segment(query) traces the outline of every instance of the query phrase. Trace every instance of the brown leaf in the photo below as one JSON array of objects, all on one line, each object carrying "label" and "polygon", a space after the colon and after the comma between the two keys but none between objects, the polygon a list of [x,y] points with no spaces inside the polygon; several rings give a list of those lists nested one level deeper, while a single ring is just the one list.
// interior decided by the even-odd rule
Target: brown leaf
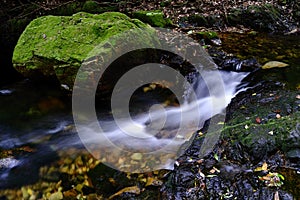
[{"label": "brown leaf", "polygon": [[119,196],[123,194],[124,193],[130,193],[139,195],[141,191],[139,187],[135,186],[130,186],[132,187],[127,187],[122,189],[116,193],[110,196],[108,199],[112,199],[116,197],[117,196]]}]

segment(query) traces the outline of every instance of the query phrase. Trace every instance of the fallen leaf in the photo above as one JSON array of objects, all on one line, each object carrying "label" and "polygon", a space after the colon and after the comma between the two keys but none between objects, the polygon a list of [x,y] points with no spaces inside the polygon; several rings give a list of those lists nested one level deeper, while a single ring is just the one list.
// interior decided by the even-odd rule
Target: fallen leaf
[{"label": "fallen leaf", "polygon": [[[267,171],[268,169],[267,170],[268,166],[266,162],[265,161],[261,167],[257,167],[257,168],[253,170],[255,171]],[[262,178],[264,178],[263,176]]]},{"label": "fallen leaf", "polygon": [[256,119],[256,123],[259,124],[261,123],[261,121],[260,117],[257,117]]},{"label": "fallen leaf", "polygon": [[219,158],[217,154],[215,152],[214,157],[217,161],[219,161]]},{"label": "fallen leaf", "polygon": [[208,175],[205,177],[209,178],[216,177],[218,175]]},{"label": "fallen leaf", "polygon": [[154,186],[160,186],[164,183],[160,180],[159,180],[155,177],[147,177],[147,181],[145,185],[146,186],[151,186],[149,185]]},{"label": "fallen leaf", "polygon": [[267,170],[268,166],[266,162],[264,162],[262,166],[262,170],[265,171]]},{"label": "fallen leaf", "polygon": [[122,189],[116,193],[110,196],[108,199],[113,199],[114,197],[122,195],[124,193],[130,193],[139,195],[141,191],[139,187],[135,186],[130,186],[132,187],[127,187]]},{"label": "fallen leaf", "polygon": [[269,131],[268,133],[269,135],[273,135],[275,133],[273,131]]},{"label": "fallen leaf", "polygon": [[266,63],[260,68],[264,69],[279,68],[281,68],[289,66],[288,64],[282,62],[276,61],[270,61]]}]

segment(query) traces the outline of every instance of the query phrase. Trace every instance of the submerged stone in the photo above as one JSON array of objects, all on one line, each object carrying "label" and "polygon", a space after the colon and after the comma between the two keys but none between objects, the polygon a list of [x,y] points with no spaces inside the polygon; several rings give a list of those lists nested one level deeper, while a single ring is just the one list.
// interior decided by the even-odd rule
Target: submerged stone
[{"label": "submerged stone", "polygon": [[[14,51],[12,62],[16,70],[26,77],[41,79],[56,79],[63,85],[71,89],[73,85],[77,72],[83,62],[101,54],[105,61],[109,61],[115,49],[115,44],[120,46],[120,51],[126,49],[126,45],[134,45],[134,43],[141,43],[150,46],[156,44],[157,40],[154,34],[154,29],[138,20],[130,18],[124,14],[116,12],[109,12],[101,14],[92,14],[82,12],[69,16],[46,16],[35,19],[28,25],[20,37]],[[130,33],[131,38],[127,38],[129,34],[124,33]],[[97,67],[101,67],[100,63]]]}]

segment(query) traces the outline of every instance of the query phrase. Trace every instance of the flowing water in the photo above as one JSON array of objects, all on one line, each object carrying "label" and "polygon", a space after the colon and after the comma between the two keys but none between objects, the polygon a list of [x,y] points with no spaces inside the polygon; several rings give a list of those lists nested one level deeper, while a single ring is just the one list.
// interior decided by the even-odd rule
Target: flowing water
[{"label": "flowing water", "polygon": [[[4,187],[18,183],[26,182],[30,182],[29,179],[21,181],[24,170],[29,174],[37,176],[38,168],[57,159],[56,152],[73,147],[82,148],[82,139],[87,144],[96,143],[106,146],[97,135],[96,138],[92,125],[84,127],[87,138],[79,138],[76,132],[71,128],[74,124],[72,116],[71,104],[69,105],[70,99],[60,91],[47,85],[35,84],[28,80],[25,80],[14,84],[0,88],[0,103],[1,107],[0,114],[0,147],[1,151],[0,164],[0,186]],[[183,120],[186,125],[192,123],[199,113],[198,108],[201,112],[200,121],[198,121],[197,128],[201,128],[205,120],[218,113],[222,112],[231,99],[237,92],[236,88],[248,73],[225,72],[220,72],[224,85],[218,85],[213,73],[218,72],[209,72],[206,74],[208,83],[214,86],[214,91],[207,91],[207,86],[203,82],[203,77],[194,77],[193,89],[197,95],[197,100],[188,102],[188,98],[182,106],[159,107],[157,102],[153,105],[155,101],[155,95],[151,95],[154,100],[149,100],[150,96],[138,98],[139,105],[132,105],[133,111],[143,107],[152,108],[152,112],[141,113],[140,111],[133,116],[134,122],[134,128],[132,123],[125,122],[121,125],[117,125],[111,118],[110,114],[105,108],[97,111],[100,121],[104,128],[104,133],[109,139],[113,143],[129,147],[135,151],[140,152],[147,150],[152,150],[171,143],[177,147],[182,144],[185,140],[179,140],[174,143],[174,136],[168,136],[165,134],[171,134],[178,129],[182,115],[188,117]],[[162,115],[166,121],[163,128],[165,136],[157,136],[158,131],[154,127],[157,123],[161,121]],[[174,159],[172,162],[162,163],[160,168],[173,168]],[[184,135],[187,131],[182,130],[183,137],[188,137]],[[212,108],[212,101],[216,107]],[[160,109],[153,109],[156,105]],[[210,95],[211,92],[216,95]],[[138,134],[137,140],[135,135]],[[143,99],[147,99],[144,103]]]},{"label": "flowing water", "polygon": [[[129,117],[126,116],[126,108],[112,112],[114,115],[117,111],[122,114],[111,120],[101,120],[100,125],[103,130],[99,129],[98,122],[94,123],[79,125],[78,129],[81,140],[90,152],[94,153],[95,157],[120,170],[131,172],[138,172],[151,171],[164,168],[168,169],[172,169],[182,145],[190,140],[195,132],[203,127],[205,121],[218,114],[222,113],[225,118],[224,110],[238,91],[237,88],[248,73],[240,73],[214,70],[203,72],[194,78],[194,82],[191,87],[187,89],[185,99],[180,107],[165,107],[161,104],[155,104],[149,105],[149,110],[145,112]],[[144,157],[139,159],[140,167],[138,164],[135,166],[131,165],[132,158],[136,153],[140,153]],[[146,163],[153,159],[159,160],[159,164],[149,167]],[[196,98],[190,98],[190,93],[195,94]],[[111,161],[111,155],[114,155],[117,159]],[[118,158],[123,158],[121,163]],[[214,147],[209,144],[210,148]],[[240,91],[244,87],[240,87]],[[98,152],[102,152],[100,156]],[[122,104],[122,101],[117,104]],[[124,167],[125,165],[130,167]]]},{"label": "flowing water", "polygon": [[[28,80],[24,80],[1,88],[0,90],[0,188],[16,186],[33,182],[38,178],[39,168],[58,159],[57,151],[64,151],[70,148],[84,148],[83,142],[89,144],[103,142],[95,134],[94,123],[82,128],[87,133],[87,137],[79,137],[74,128],[71,99],[60,91],[48,85],[36,84]],[[214,75],[208,73],[210,84],[216,87],[209,87],[216,90],[208,92],[201,76],[194,77],[193,88],[197,95],[197,100],[186,99],[185,103],[180,107],[171,105],[166,107],[163,100],[157,101],[155,98],[162,95],[149,92],[135,99],[130,109],[134,123],[126,121],[121,122],[121,126],[116,126],[109,111],[105,105],[97,111],[97,115],[106,135],[116,144],[130,147],[135,151],[142,152],[148,149],[153,150],[171,142],[177,147],[186,140],[178,140],[174,144],[174,130],[177,130],[182,116],[186,116],[183,121],[185,129],[196,118],[200,118],[195,126],[200,129],[205,121],[215,114],[223,112],[226,106],[238,91],[243,90],[245,85],[240,83],[247,73],[225,72],[224,70],[221,74],[223,84],[214,84]],[[292,67],[285,70],[282,78],[289,83],[291,88],[299,88],[299,76],[298,54],[293,52],[299,50],[299,43],[293,42],[291,53],[284,40],[275,38],[271,44],[269,40],[264,43],[275,46],[277,50],[282,52],[283,57],[278,53],[267,60],[279,60],[289,62],[289,52],[293,58],[291,63]],[[253,42],[254,50],[262,47],[274,49],[262,43],[259,48],[255,46],[258,40],[247,36],[246,38]],[[181,132],[177,135],[177,139],[189,139],[191,133]],[[161,168],[173,168],[174,159],[169,162],[162,163]],[[266,56],[258,51],[259,60],[263,63]],[[230,51],[238,47],[227,45]],[[230,44],[239,44],[229,40],[231,38],[226,36]],[[191,89],[186,89],[187,97]],[[160,133],[155,125],[159,125]],[[253,46],[248,42],[247,47]],[[219,92],[223,98],[218,97]],[[240,37],[233,34],[234,38]],[[163,126],[159,122],[164,121]],[[143,137],[144,142],[140,143]],[[248,50],[245,54],[249,54]]]}]

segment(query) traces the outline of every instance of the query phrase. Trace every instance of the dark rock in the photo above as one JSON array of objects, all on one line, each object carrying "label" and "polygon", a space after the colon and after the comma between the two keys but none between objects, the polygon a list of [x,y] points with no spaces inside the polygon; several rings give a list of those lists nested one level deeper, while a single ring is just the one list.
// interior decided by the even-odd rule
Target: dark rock
[{"label": "dark rock", "polygon": [[96,167],[88,172],[88,175],[91,180],[93,185],[95,189],[98,194],[102,194],[103,196],[108,197],[112,195],[122,189],[126,187],[132,186],[133,183],[128,179],[126,173],[113,169],[103,164],[98,164]]},{"label": "dark rock", "polygon": [[287,30],[288,26],[288,25],[284,23],[284,20],[280,9],[270,4],[266,4],[262,6],[250,6],[245,9],[232,9],[229,13],[227,18],[228,22],[229,25],[234,26],[240,24],[253,29],[268,32],[281,32]]},{"label": "dark rock", "polygon": [[223,70],[241,72],[253,72],[259,69],[260,65],[257,60],[253,58],[242,60],[238,58],[232,56],[228,56],[226,53],[215,48],[209,48],[208,51],[210,55],[213,59],[214,61],[217,65],[219,69]]}]

